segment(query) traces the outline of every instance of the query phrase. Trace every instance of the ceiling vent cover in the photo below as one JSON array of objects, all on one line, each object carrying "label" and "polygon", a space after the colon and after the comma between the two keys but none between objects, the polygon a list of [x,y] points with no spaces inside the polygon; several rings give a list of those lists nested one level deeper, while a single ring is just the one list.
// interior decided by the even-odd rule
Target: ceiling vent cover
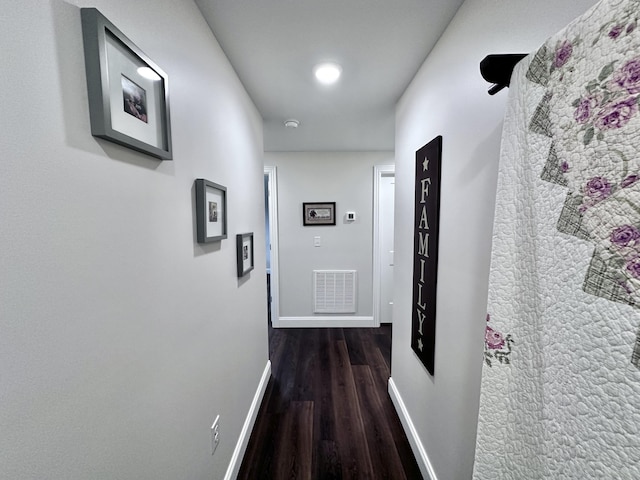
[{"label": "ceiling vent cover", "polygon": [[313,270],[314,290],[314,313],[356,313],[356,294],[357,270]]}]

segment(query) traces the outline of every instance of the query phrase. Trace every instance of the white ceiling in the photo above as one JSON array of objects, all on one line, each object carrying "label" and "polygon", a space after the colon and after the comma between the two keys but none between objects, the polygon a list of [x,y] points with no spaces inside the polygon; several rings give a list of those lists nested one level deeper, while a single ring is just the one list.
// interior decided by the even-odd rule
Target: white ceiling
[{"label": "white ceiling", "polygon": [[[264,145],[266,151],[369,151],[394,149],[395,104],[464,0],[195,0],[264,120]],[[318,85],[314,80],[312,69],[315,64],[327,60],[338,62],[343,70],[340,82],[330,87]],[[291,117],[301,121],[297,129],[284,128],[283,122]]]}]

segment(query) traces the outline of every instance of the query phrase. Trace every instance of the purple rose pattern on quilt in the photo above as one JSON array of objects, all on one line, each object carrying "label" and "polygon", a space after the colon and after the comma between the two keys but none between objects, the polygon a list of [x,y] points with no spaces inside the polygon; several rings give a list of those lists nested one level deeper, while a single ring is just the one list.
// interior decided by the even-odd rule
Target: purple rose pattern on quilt
[{"label": "purple rose pattern on quilt", "polygon": [[[569,187],[569,194],[558,224],[560,230],[592,241],[597,247],[584,283],[584,290],[591,294],[640,308],[640,181],[640,129],[640,32],[637,28],[640,2],[633,1],[620,18],[613,18],[603,25],[594,39],[569,38],[541,48],[534,57],[527,73],[527,79],[546,87],[547,91],[531,122],[530,130],[538,133],[551,131],[552,152],[545,167],[546,171],[558,172],[559,178],[542,174],[543,179]],[[589,71],[598,72],[597,76],[583,81],[573,72],[583,66],[591,49],[600,42],[598,46],[612,52],[601,65],[590,65]],[[485,344],[485,361],[493,346],[507,347],[503,336],[487,325]],[[631,361],[640,370],[640,334],[639,330]],[[565,108],[571,112],[569,122],[553,124],[563,117],[552,108]],[[572,155],[568,148],[577,138],[583,149]],[[577,96],[567,97],[567,93],[577,90]],[[619,146],[621,141],[627,145],[626,149]],[[569,153],[556,155],[556,151]]]},{"label": "purple rose pattern on quilt", "polygon": [[557,46],[552,64],[552,68],[560,68],[564,66],[567,62],[571,56],[573,52],[573,45],[571,41],[565,40]]},{"label": "purple rose pattern on quilt", "polygon": [[484,360],[487,366],[492,367],[495,360],[501,364],[507,365],[511,363],[510,357],[512,350],[512,346],[514,343],[511,334],[504,335],[494,328],[489,325],[491,319],[490,314],[486,314],[486,320],[487,324],[485,330]]},{"label": "purple rose pattern on quilt", "polygon": [[591,143],[595,136],[601,142],[608,131],[623,128],[638,112],[638,95],[640,91],[640,56],[629,60],[620,67],[616,69],[616,60],[602,67],[597,79],[593,79],[586,84],[582,96],[574,100],[572,104],[575,109],[574,114],[575,121],[582,126],[582,138],[585,145]]}]

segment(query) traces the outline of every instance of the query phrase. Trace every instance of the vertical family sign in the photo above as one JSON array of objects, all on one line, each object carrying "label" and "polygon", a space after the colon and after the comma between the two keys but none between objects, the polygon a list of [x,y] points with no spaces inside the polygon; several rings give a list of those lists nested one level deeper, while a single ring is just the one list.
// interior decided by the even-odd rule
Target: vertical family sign
[{"label": "vertical family sign", "polygon": [[432,376],[434,374],[435,338],[436,320],[436,301],[440,191],[442,136],[438,136],[416,152],[414,234],[413,300],[412,307],[412,326],[411,347]]}]

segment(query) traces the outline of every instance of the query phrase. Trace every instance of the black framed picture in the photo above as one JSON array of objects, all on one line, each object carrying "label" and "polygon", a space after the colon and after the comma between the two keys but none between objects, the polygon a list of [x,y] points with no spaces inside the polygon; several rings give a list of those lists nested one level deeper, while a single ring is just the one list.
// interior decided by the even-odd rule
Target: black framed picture
[{"label": "black framed picture", "polygon": [[154,63],[114,25],[95,8],[81,8],[81,14],[91,127],[92,135],[133,149],[164,160],[172,159],[167,75]]},{"label": "black framed picture", "polygon": [[239,234],[236,235],[237,253],[237,276],[242,277],[254,269],[254,237],[253,232],[249,233]]},{"label": "black framed picture", "polygon": [[303,226],[326,225],[336,225],[336,217],[335,213],[336,207],[336,202],[303,202]]},{"label": "black framed picture", "polygon": [[197,238],[198,243],[206,243],[215,242],[227,238],[227,214],[226,187],[204,179],[196,179],[195,183]]}]

